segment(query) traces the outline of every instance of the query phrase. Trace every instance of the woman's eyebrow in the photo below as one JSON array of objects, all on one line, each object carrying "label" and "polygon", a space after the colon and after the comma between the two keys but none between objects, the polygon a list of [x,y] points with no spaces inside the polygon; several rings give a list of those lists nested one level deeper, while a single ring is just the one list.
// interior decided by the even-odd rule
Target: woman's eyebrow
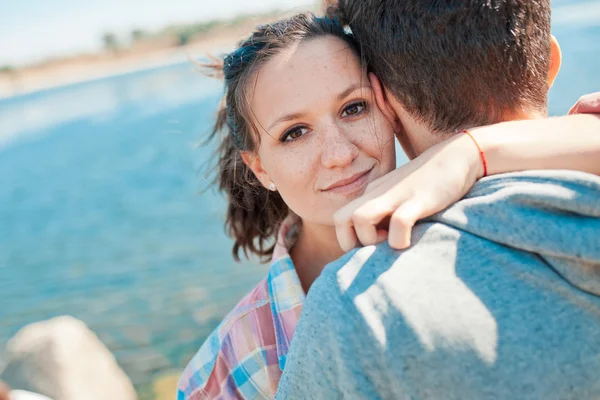
[{"label": "woman's eyebrow", "polygon": [[345,90],[338,95],[337,97],[338,101],[340,101],[344,99],[349,95],[356,90],[360,88],[369,89],[370,91],[371,87],[370,86],[362,83],[358,83],[350,86]]},{"label": "woman's eyebrow", "polygon": [[[283,122],[292,121],[290,120],[300,119],[306,116],[306,113],[289,113],[291,114],[286,114],[276,119],[266,130],[269,131],[279,124]],[[343,100],[355,91],[361,88],[370,90],[371,88],[370,86],[362,83],[358,83],[350,86],[338,95],[336,98],[339,101]]]},{"label": "woman's eyebrow", "polygon": [[284,115],[276,120],[268,127],[267,131],[269,131],[275,126],[283,122],[299,119],[306,116],[306,113],[290,113],[292,114],[288,114]]}]

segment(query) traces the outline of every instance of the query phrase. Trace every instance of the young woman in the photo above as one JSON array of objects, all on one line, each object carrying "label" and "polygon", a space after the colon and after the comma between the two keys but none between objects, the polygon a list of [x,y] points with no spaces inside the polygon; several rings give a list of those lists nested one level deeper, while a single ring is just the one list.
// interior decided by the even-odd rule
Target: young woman
[{"label": "young woman", "polygon": [[[212,66],[223,72],[226,90],[223,109],[219,112],[214,134],[221,132],[218,163],[218,182],[228,201],[226,225],[234,241],[233,254],[237,260],[240,252],[272,261],[269,273],[225,318],[203,345],[184,371],[179,384],[178,399],[249,398],[273,398],[284,366],[288,349],[306,293],[324,266],[344,253],[337,239],[334,221],[336,211],[359,199],[369,185],[381,184],[395,167],[394,126],[377,107],[367,73],[360,63],[360,54],[353,39],[336,20],[305,15],[299,15],[267,26],[261,26],[220,64]],[[413,183],[438,187],[447,206],[473,184],[481,169],[477,147],[470,138],[466,140],[448,140],[450,150],[425,154],[412,162],[420,168],[439,165],[439,155],[456,160],[473,159],[478,162],[463,164],[470,168],[440,170],[432,181]],[[546,161],[545,167],[561,168],[568,157],[554,157],[546,152],[536,155],[533,148],[525,158]],[[579,139],[572,137],[561,148],[560,152],[579,151]],[[596,120],[585,121],[583,132],[598,130],[600,122]],[[496,173],[505,172],[495,164],[503,165],[499,155],[487,169]],[[547,129],[543,122],[537,122],[526,129]],[[519,130],[519,125],[508,124],[505,131]],[[500,148],[510,148],[514,143],[509,140]],[[504,129],[500,126],[479,129],[482,134],[487,129]],[[596,155],[600,154],[599,143],[594,150]],[[518,168],[513,162],[508,169]]]}]

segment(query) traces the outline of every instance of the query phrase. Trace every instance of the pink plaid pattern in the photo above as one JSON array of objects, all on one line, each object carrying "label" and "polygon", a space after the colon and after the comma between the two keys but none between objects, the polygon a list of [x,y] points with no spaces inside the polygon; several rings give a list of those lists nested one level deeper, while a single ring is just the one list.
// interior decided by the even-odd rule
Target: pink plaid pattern
[{"label": "pink plaid pattern", "polygon": [[283,370],[290,342],[300,315],[305,296],[289,254],[288,237],[295,224],[294,218],[288,218],[283,223],[278,234],[277,242],[268,276],[259,283],[225,318],[204,343],[183,372],[178,385],[178,400],[225,399],[273,399]]}]

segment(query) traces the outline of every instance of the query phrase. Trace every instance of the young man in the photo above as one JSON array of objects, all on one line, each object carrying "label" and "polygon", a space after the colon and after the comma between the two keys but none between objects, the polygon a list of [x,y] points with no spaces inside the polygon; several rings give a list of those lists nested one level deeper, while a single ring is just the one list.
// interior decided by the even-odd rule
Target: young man
[{"label": "young man", "polygon": [[[505,398],[584,399],[600,397],[600,209],[600,179],[591,175],[558,170],[500,175],[481,180],[462,201],[418,225],[412,231],[412,248],[396,252],[387,243],[355,250],[326,267],[309,292],[288,356],[277,397],[284,399],[376,398],[395,399],[468,399]],[[341,13],[362,45],[367,62],[383,84],[371,79],[381,107],[399,120],[404,129],[400,139],[406,152],[413,157],[435,147],[445,132],[508,120],[537,118],[546,115],[547,90],[559,69],[558,47],[550,34],[550,1],[510,0],[348,0],[340,2]]]}]

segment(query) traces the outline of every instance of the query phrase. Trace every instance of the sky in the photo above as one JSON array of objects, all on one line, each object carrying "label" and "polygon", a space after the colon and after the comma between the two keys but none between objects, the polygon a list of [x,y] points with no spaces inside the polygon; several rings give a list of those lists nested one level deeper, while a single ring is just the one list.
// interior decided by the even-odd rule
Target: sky
[{"label": "sky", "polygon": [[[273,9],[290,10],[303,10],[309,5],[315,4],[317,0],[0,0],[0,65],[11,65],[16,66],[34,62],[53,56],[67,55],[79,52],[94,52],[102,47],[102,35],[109,30],[127,38],[133,28],[150,30],[157,30],[171,23],[192,22],[232,16],[244,13],[265,12]],[[573,24],[597,24],[600,19],[600,0],[553,0],[553,26]]]},{"label": "sky", "polygon": [[51,56],[67,55],[78,52],[92,52],[102,48],[102,36],[104,32],[110,31],[127,37],[133,28],[156,30],[172,23],[194,22],[216,18],[231,17],[237,14],[263,12],[274,9],[287,10],[303,10],[307,6],[315,4],[315,0],[0,0],[0,65],[21,65],[41,60]]}]

